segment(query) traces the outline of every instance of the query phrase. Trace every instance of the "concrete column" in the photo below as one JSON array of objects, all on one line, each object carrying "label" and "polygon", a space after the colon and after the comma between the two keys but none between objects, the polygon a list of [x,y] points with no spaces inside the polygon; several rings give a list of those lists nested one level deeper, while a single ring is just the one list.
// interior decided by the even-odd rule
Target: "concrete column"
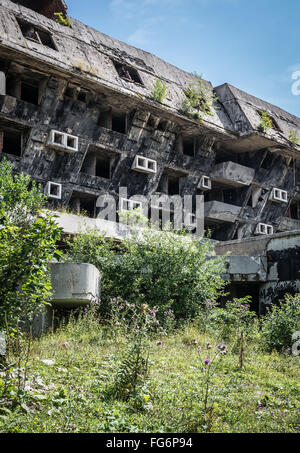
[{"label": "concrete column", "polygon": [[6,95],[6,76],[4,72],[0,71],[0,95]]},{"label": "concrete column", "polygon": [[88,152],[86,157],[85,164],[85,173],[89,175],[94,176],[96,175],[96,153],[94,152]]}]

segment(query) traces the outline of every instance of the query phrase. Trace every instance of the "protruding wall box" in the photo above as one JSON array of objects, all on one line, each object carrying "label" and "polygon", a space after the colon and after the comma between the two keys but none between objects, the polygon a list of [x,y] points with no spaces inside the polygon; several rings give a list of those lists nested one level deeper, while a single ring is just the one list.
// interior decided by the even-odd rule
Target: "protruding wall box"
[{"label": "protruding wall box", "polygon": [[272,225],[265,224],[263,223],[259,223],[256,228],[255,233],[255,235],[273,235],[274,231],[274,229]]},{"label": "protruding wall box", "polygon": [[273,189],[270,196],[270,201],[272,201],[280,203],[288,203],[288,192],[277,188],[273,188]]},{"label": "protruding wall box", "polygon": [[51,280],[53,292],[52,301],[53,304],[65,307],[75,307],[88,304],[94,299],[100,298],[100,291],[101,275],[97,268],[90,264],[68,263],[50,263],[51,275]]},{"label": "protruding wall box", "polygon": [[54,130],[51,130],[51,131],[48,144],[53,148],[70,152],[77,152],[78,150],[78,137],[62,132]]},{"label": "protruding wall box", "polygon": [[203,175],[201,178],[200,182],[198,186],[198,189],[205,190],[211,190],[212,186],[212,184],[211,179],[207,176]]},{"label": "protruding wall box", "polygon": [[120,211],[123,212],[127,212],[131,211],[135,209],[141,209],[142,207],[142,202],[137,201],[133,200],[125,199],[126,198],[121,198],[120,203]]},{"label": "protruding wall box", "polygon": [[140,156],[137,155],[134,160],[132,167],[132,171],[133,170],[148,174],[156,174],[157,172],[157,162],[154,160]]},{"label": "protruding wall box", "polygon": [[46,195],[50,198],[52,199],[56,199],[60,200],[62,196],[62,184],[57,183],[49,181],[46,186],[45,191]]}]

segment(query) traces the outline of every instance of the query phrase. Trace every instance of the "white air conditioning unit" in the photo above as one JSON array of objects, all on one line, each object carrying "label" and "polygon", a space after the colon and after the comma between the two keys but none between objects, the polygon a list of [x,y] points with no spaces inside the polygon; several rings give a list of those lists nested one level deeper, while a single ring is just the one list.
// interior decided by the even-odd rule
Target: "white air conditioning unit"
[{"label": "white air conditioning unit", "polygon": [[200,182],[198,186],[199,189],[206,190],[211,190],[212,186],[212,184],[211,179],[207,176],[202,176]]},{"label": "white air conditioning unit", "polygon": [[274,229],[272,225],[265,224],[263,223],[259,223],[256,228],[255,233],[255,235],[273,235],[274,231]]},{"label": "white air conditioning unit", "polygon": [[143,173],[152,174],[156,174],[157,172],[157,162],[154,160],[140,156],[137,155],[134,160],[132,167],[132,170],[138,171]]},{"label": "white air conditioning unit", "polygon": [[54,148],[70,152],[77,152],[78,150],[78,137],[69,134],[54,130],[51,130],[49,141],[49,145]]},{"label": "white air conditioning unit", "polygon": [[273,188],[273,189],[270,196],[270,201],[272,201],[282,203],[288,203],[288,192],[277,188]]},{"label": "white air conditioning unit", "polygon": [[125,199],[126,198],[121,198],[120,203],[120,211],[123,212],[128,212],[137,209],[142,209],[142,202],[137,201],[133,200]]},{"label": "white air conditioning unit", "polygon": [[47,183],[45,190],[46,195],[50,198],[52,199],[56,199],[60,200],[62,196],[62,185],[58,183],[52,182],[51,181]]}]

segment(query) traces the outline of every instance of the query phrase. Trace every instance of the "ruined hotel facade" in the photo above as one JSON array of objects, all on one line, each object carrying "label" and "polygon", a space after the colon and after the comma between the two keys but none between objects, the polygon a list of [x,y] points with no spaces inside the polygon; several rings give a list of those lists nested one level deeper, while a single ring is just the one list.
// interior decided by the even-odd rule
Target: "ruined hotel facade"
[{"label": "ruined hotel facade", "polygon": [[[0,0],[0,157],[11,161],[16,172],[26,173],[43,186],[49,197],[49,206],[54,210],[61,206],[74,213],[83,213],[92,218],[100,217],[97,201],[102,194],[112,195],[122,210],[130,209],[135,204],[129,201],[136,194],[142,195],[149,200],[153,194],[204,196],[204,228],[210,228],[213,240],[230,241],[300,229],[300,185],[299,148],[296,142],[291,143],[291,137],[300,137],[300,119],[278,108],[227,84],[214,88],[206,81],[206,85],[218,98],[209,112],[200,112],[200,118],[182,113],[182,106],[188,87],[195,82],[195,76],[181,70],[144,51],[120,42],[69,17],[70,27],[57,22],[54,13],[61,13],[60,17],[67,18],[67,5],[62,0],[20,1]],[[153,99],[154,87],[158,80],[165,84],[167,96],[161,103]],[[262,112],[266,112],[272,126],[266,130],[261,129]],[[119,187],[127,187],[128,199],[119,200]]]},{"label": "ruined hotel facade", "polygon": [[[199,194],[204,198],[204,226],[216,241],[216,253],[220,255],[230,253],[225,278],[231,281],[230,290],[232,296],[252,295],[257,310],[264,312],[265,306],[280,300],[287,293],[300,292],[300,177],[299,155],[300,119],[272,105],[250,95],[226,83],[214,89],[209,82],[203,82],[216,101],[209,109],[194,109],[188,114],[182,110],[189,87],[196,83],[196,78],[150,54],[113,39],[67,16],[67,4],[61,0],[28,0],[18,1],[0,0],[0,159],[11,160],[15,172],[28,174],[41,185],[48,196],[49,208],[60,213],[58,221],[68,235],[76,233],[86,226],[98,227],[116,240],[121,240],[127,233],[124,224],[103,219],[98,199],[105,195],[111,196],[120,210],[129,210],[139,204],[134,201],[136,194],[144,196],[150,210],[164,207],[150,206],[153,195],[188,196],[195,200]],[[52,264],[53,303],[66,306],[88,302],[90,294],[97,295],[99,275],[91,265],[80,265],[61,271],[62,264]],[[157,83],[166,87],[166,97],[159,102],[153,98]],[[187,216],[193,227],[195,203]],[[120,200],[119,187],[126,187],[127,195]],[[263,117],[269,127],[262,128]]]}]

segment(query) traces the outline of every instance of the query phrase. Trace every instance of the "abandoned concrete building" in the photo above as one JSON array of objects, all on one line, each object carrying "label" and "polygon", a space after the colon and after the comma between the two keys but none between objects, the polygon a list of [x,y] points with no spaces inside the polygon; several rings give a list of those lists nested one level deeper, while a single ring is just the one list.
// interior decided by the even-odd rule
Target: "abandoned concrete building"
[{"label": "abandoned concrete building", "polygon": [[[116,40],[67,16],[67,4],[62,0],[27,0],[21,1],[0,0],[0,160],[4,157],[13,163],[15,171],[26,173],[43,186],[51,209],[65,211],[61,216],[64,229],[75,230],[76,214],[86,215],[90,224],[97,224],[99,213],[97,201],[102,194],[110,194],[124,211],[135,205],[131,199],[138,193],[149,200],[153,194],[204,196],[204,220],[206,229],[210,229],[212,238],[217,241],[241,241],[300,229],[300,150],[297,137],[300,137],[300,119],[227,83],[214,88],[209,82],[203,81],[205,88],[215,96],[214,103],[208,107],[194,106],[188,114],[182,107],[190,87],[197,80],[195,76],[177,68],[146,52]],[[153,96],[157,82],[166,88],[166,96],[159,101]],[[119,235],[117,226],[101,220],[101,227],[115,236]],[[127,187],[128,199],[119,200],[119,186]]]}]

